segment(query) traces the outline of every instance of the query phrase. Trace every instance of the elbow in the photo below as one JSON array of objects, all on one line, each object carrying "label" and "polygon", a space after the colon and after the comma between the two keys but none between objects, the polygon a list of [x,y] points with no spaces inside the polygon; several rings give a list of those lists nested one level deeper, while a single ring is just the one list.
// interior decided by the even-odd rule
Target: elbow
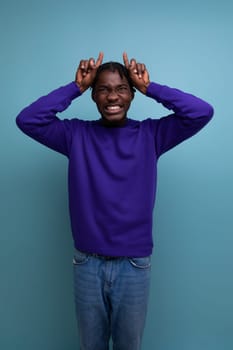
[{"label": "elbow", "polygon": [[24,128],[24,124],[23,119],[21,115],[21,113],[16,117],[16,121],[15,119],[17,127],[21,130],[25,129]]},{"label": "elbow", "polygon": [[210,119],[212,118],[214,114],[214,110],[213,106],[212,106],[209,104],[207,104],[205,112],[206,117],[209,119]]},{"label": "elbow", "polygon": [[20,112],[18,116],[16,117],[15,121],[18,128],[23,132],[27,134],[27,132],[29,125],[27,119],[26,120],[25,116],[23,112]]},{"label": "elbow", "polygon": [[214,114],[214,108],[208,103],[203,101],[202,100],[200,105],[199,103],[199,107],[197,112],[196,117],[199,117],[206,120],[207,122],[212,119],[212,118]]},{"label": "elbow", "polygon": [[21,129],[22,119],[21,121],[20,114],[16,117],[15,121],[17,126]]}]

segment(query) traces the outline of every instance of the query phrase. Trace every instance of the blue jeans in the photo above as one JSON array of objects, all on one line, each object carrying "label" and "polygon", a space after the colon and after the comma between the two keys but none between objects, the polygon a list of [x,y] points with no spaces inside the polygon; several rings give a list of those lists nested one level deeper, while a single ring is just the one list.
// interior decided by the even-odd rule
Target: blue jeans
[{"label": "blue jeans", "polygon": [[150,257],[138,258],[119,258],[111,260],[106,260],[101,257],[95,257],[76,250],[73,258],[74,278],[75,302],[78,326],[80,345],[80,350],[108,350],[110,338],[112,336],[113,350],[140,350],[147,309],[150,279]]}]

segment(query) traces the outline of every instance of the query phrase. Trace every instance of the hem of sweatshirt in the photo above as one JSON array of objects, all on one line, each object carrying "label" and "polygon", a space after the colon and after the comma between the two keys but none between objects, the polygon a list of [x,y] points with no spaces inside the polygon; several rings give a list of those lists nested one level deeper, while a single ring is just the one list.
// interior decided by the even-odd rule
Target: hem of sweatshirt
[{"label": "hem of sweatshirt", "polygon": [[97,254],[103,256],[123,258],[139,258],[144,257],[151,256],[153,251],[153,247],[149,248],[139,249],[112,249],[107,249],[107,251],[106,251],[102,249],[80,246],[81,245],[74,244],[74,249],[76,249],[86,254]]}]

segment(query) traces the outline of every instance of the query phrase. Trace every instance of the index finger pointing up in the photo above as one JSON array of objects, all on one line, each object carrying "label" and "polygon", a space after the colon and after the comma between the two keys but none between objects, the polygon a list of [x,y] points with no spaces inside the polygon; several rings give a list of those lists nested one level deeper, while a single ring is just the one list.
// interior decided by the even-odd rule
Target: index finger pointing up
[{"label": "index finger pointing up", "polygon": [[99,67],[100,66],[103,60],[103,56],[104,56],[103,52],[100,52],[98,57],[96,61],[96,65],[94,66]]},{"label": "index finger pointing up", "polygon": [[128,70],[129,67],[129,62],[128,57],[126,52],[124,52],[123,55],[123,60],[125,65]]}]

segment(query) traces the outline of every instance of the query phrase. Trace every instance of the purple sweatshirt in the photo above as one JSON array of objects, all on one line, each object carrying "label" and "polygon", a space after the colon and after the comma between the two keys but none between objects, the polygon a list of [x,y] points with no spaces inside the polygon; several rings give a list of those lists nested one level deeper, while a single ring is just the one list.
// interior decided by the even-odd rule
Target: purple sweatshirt
[{"label": "purple sweatshirt", "polygon": [[111,256],[141,257],[151,255],[153,246],[152,229],[153,211],[156,193],[156,177],[157,161],[160,155],[196,133],[210,120],[213,114],[213,108],[206,102],[194,96],[172,88],[155,83],[150,83],[146,95],[174,112],[168,116],[158,119],[149,118],[142,121],[128,119],[123,127],[107,127],[102,125],[100,120],[88,121],[77,119],[59,119],[56,114],[65,110],[75,98],[79,97],[81,93],[76,84],[73,82],[42,97],[20,112],[16,120],[18,126],[23,132],[44,145],[67,156],[69,160],[69,172],[68,176],[70,217],[73,237],[75,247],[81,251]]}]

